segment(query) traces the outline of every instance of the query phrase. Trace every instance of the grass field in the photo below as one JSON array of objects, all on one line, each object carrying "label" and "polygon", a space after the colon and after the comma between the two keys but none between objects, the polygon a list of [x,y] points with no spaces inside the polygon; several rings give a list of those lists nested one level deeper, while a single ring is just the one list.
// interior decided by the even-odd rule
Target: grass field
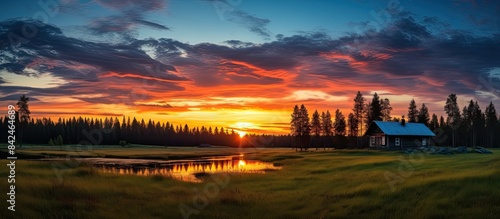
[{"label": "grass field", "polygon": [[[183,218],[183,214],[192,218],[409,218],[497,218],[500,213],[500,150],[493,150],[494,154],[425,155],[421,154],[410,155],[394,152],[359,150],[337,150],[298,152],[288,149],[248,149],[242,150],[227,148],[112,148],[77,151],[61,151],[49,149],[24,149],[17,152],[31,154],[85,156],[148,158],[176,158],[245,153],[247,158],[272,162],[283,167],[282,170],[261,174],[229,175],[222,174],[209,177],[202,183],[188,183],[162,177],[146,177],[127,175],[107,175],[99,173],[93,168],[73,162],[49,162],[17,160],[16,165],[16,212],[7,211],[7,202],[2,201],[1,218]],[[1,160],[0,175],[6,179],[0,180],[0,191],[5,194],[8,190],[6,160]]]}]

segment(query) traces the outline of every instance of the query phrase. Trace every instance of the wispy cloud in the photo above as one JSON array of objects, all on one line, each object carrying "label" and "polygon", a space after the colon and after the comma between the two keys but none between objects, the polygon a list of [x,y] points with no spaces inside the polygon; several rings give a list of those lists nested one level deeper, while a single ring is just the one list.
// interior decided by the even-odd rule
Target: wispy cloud
[{"label": "wispy cloud", "polygon": [[213,4],[214,8],[221,19],[236,23],[246,28],[250,31],[266,39],[270,39],[272,33],[267,27],[271,20],[264,18],[260,18],[250,14],[238,8],[238,6],[233,3],[229,2],[226,0],[203,0],[209,2]]},{"label": "wispy cloud", "polygon": [[119,10],[129,9],[133,8],[140,11],[155,11],[163,9],[166,5],[165,0],[150,0],[146,1],[138,0],[96,0],[94,1],[105,7],[106,7]]},{"label": "wispy cloud", "polygon": [[98,0],[95,2],[105,7],[117,11],[119,14],[104,17],[100,17],[92,19],[89,24],[90,30],[93,34],[107,35],[108,34],[112,35],[117,34],[122,35],[125,39],[130,40],[137,28],[142,25],[151,28],[161,30],[170,30],[170,28],[162,24],[147,20],[145,18],[148,13],[163,10],[166,4],[164,0],[154,0],[150,1],[130,0],[123,1],[115,0]]}]

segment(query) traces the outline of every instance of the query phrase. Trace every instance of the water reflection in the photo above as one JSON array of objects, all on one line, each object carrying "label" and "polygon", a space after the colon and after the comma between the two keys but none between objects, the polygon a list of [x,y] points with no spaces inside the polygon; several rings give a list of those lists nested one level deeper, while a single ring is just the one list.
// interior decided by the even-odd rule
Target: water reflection
[{"label": "water reflection", "polygon": [[210,158],[199,160],[165,163],[135,164],[115,164],[111,163],[105,164],[103,163],[96,165],[101,172],[108,173],[126,174],[144,176],[155,176],[155,175],[171,177],[178,180],[192,182],[201,182],[202,180],[199,176],[208,174],[221,173],[257,173],[262,174],[268,171],[281,169],[281,167],[277,167],[270,163],[254,160],[246,160],[240,157]]}]

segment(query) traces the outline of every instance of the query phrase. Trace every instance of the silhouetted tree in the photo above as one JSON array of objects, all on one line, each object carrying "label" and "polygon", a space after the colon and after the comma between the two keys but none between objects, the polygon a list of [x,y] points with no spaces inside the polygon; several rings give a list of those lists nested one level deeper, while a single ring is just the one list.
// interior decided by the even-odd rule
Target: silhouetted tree
[{"label": "silhouetted tree", "polygon": [[452,129],[452,145],[455,146],[455,131],[458,127],[460,123],[460,111],[457,103],[457,99],[456,94],[451,93],[448,97],[445,104],[444,109],[447,115],[448,115],[447,120],[447,125],[451,127]]},{"label": "silhouetted tree", "polygon": [[311,121],[311,130],[313,135],[317,137],[320,136],[320,135],[322,131],[320,116],[317,110],[314,111]]},{"label": "silhouetted tree", "polygon": [[490,104],[486,107],[485,112],[486,128],[488,136],[488,141],[487,145],[491,147],[491,146],[495,146],[494,145],[495,134],[498,133],[498,122],[496,110],[494,105],[491,101]]},{"label": "silhouetted tree", "polygon": [[475,101],[473,105],[471,110],[468,110],[471,112],[470,117],[471,115],[472,141],[472,146],[476,146],[477,144],[477,140],[480,135],[483,131],[483,130],[485,123],[485,119],[484,114],[483,114],[477,101]]},{"label": "silhouetted tree", "polygon": [[432,113],[432,118],[429,124],[429,128],[433,131],[435,131],[438,127],[439,129],[439,123],[437,115],[433,114]]},{"label": "silhouetted tree", "polygon": [[23,138],[24,130],[26,127],[28,122],[29,122],[31,111],[29,110],[28,101],[29,103],[29,98],[24,95],[22,95],[17,103],[18,110],[17,111],[20,129],[19,130],[19,147],[22,147]]},{"label": "silhouetted tree", "polygon": [[305,148],[306,144],[308,144],[309,137],[310,135],[311,127],[309,119],[308,112],[303,103],[300,107],[300,108],[296,105],[293,112],[291,116],[291,131],[293,136],[295,136],[298,141],[297,143],[296,141],[297,146],[296,149],[299,145],[301,150]]},{"label": "silhouetted tree", "polygon": [[386,98],[381,100],[382,114],[382,120],[385,121],[391,121],[391,113],[393,109],[390,103],[390,100]]},{"label": "silhouetted tree", "polygon": [[459,133],[463,132],[464,135],[459,135],[459,137],[458,138],[462,140],[466,145],[470,145],[473,134],[472,123],[472,112],[474,105],[474,104],[473,100],[470,100],[469,105],[463,107],[461,117],[461,122],[459,127],[461,132]]},{"label": "silhouetted tree", "polygon": [[446,125],[445,120],[443,116],[440,116],[439,123],[439,127],[441,128],[445,128]]},{"label": "silhouetted tree", "polygon": [[318,150],[319,142],[319,138],[322,132],[322,127],[320,115],[316,109],[315,112],[313,114],[311,121],[311,131],[314,137],[313,138],[313,143],[316,147],[316,150]]},{"label": "silhouetted tree", "polygon": [[409,104],[408,111],[408,115],[407,113],[408,118],[408,122],[417,122],[418,120],[418,116],[419,114],[417,109],[416,102],[412,99]]},{"label": "silhouetted tree", "polygon": [[351,112],[348,116],[347,123],[348,123],[349,131],[349,136],[358,136],[358,123],[354,114],[352,113]]},{"label": "silhouetted tree", "polygon": [[345,136],[346,134],[346,121],[344,116],[340,110],[338,108],[335,113],[335,120],[334,125],[335,135],[338,136]]},{"label": "silhouetted tree", "polygon": [[[300,136],[301,132],[301,125],[300,110],[298,106],[299,105],[295,105],[293,111],[293,112],[291,115],[291,132],[292,136]],[[203,128],[202,126],[202,130],[203,132]]]},{"label": "silhouetted tree", "polygon": [[[418,112],[418,116],[417,116],[419,124],[420,123],[422,123],[426,125],[427,126],[429,126],[429,119],[430,121],[428,109],[425,104],[422,104],[422,105],[419,111]],[[437,121],[437,118],[436,119]]]},{"label": "silhouetted tree", "polygon": [[369,126],[373,121],[381,121],[382,119],[383,114],[382,113],[382,106],[378,94],[375,92],[373,96],[372,101],[369,103],[367,117],[367,123],[365,123]]},{"label": "silhouetted tree", "polygon": [[327,110],[326,114],[324,113],[322,113],[322,117],[321,121],[322,127],[322,132],[324,136],[332,136],[333,134],[333,125],[330,112]]},{"label": "silhouetted tree", "polygon": [[362,92],[358,91],[354,100],[353,114],[356,119],[353,121],[355,121],[358,128],[356,129],[360,131],[356,133],[358,134],[358,135],[363,132],[363,115],[366,111],[365,99],[361,93]]},{"label": "silhouetted tree", "polygon": [[300,115],[301,123],[300,121],[301,127],[300,131],[301,130],[300,134],[301,138],[301,144],[302,148],[307,149],[309,146],[309,140],[311,129],[310,120],[309,116],[308,111],[304,104],[302,104],[300,108]]}]

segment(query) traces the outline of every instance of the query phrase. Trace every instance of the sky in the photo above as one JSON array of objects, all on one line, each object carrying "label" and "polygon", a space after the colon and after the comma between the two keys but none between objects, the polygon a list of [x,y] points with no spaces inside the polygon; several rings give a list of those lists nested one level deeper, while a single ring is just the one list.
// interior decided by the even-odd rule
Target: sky
[{"label": "sky", "polygon": [[206,126],[230,128],[246,132],[284,134],[289,132],[290,115],[295,104],[305,104],[311,114],[316,110],[333,112],[339,108],[346,117],[352,111],[353,99],[359,90],[369,102],[375,92],[382,98],[389,98],[394,109],[392,115],[396,117],[406,114],[410,100],[414,98],[419,107],[424,103],[428,106],[431,114],[444,115],[443,105],[449,93],[457,93],[460,107],[472,100],[478,101],[483,110],[491,101],[500,108],[500,2],[492,0],[452,0],[434,1],[412,0],[285,0],[147,0],[42,0],[38,1],[20,0],[0,2],[0,105],[16,104],[20,96],[24,94],[30,97],[30,107],[33,118],[52,117],[134,117],[194,126]]}]

